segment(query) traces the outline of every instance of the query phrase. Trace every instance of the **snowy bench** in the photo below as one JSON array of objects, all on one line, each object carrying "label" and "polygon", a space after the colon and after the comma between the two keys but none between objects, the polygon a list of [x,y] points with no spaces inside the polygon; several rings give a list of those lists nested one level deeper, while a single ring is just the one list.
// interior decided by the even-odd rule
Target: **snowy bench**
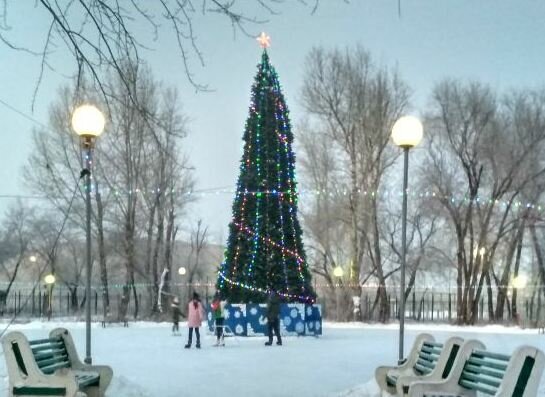
[{"label": "snowy bench", "polygon": [[407,394],[411,383],[417,380],[423,379],[428,380],[439,380],[444,379],[449,375],[463,342],[462,338],[454,337],[450,338],[443,344],[435,342],[433,336],[426,334],[421,334],[417,336],[409,355],[403,364],[399,366],[382,366],[377,368],[375,372],[375,377],[380,389],[394,395],[403,396]]},{"label": "snowy bench", "polygon": [[2,338],[2,344],[8,370],[9,380],[9,396],[36,396],[103,397],[106,389],[111,381],[113,374],[111,367],[83,364],[79,359],[72,338],[67,330],[63,328],[58,328],[50,332],[49,338],[29,341],[23,333],[15,331],[9,333]]},{"label": "snowy bench", "polygon": [[520,397],[536,397],[540,379],[545,363],[545,355],[539,349],[528,346],[519,347],[512,355],[508,355],[486,351],[484,345],[477,341],[468,341],[467,344],[471,344],[471,348],[467,349],[463,347],[448,378],[443,380],[430,382],[424,381],[412,382],[408,396],[414,397],[455,396],[462,397],[471,396]]}]

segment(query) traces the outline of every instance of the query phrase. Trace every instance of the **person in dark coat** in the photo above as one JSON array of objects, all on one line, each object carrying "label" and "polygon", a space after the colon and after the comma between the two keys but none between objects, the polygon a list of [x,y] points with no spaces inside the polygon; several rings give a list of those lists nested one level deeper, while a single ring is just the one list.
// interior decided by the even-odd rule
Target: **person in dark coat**
[{"label": "person in dark coat", "polygon": [[180,335],[179,330],[179,318],[180,320],[181,311],[179,307],[179,301],[178,297],[174,297],[174,298],[171,305],[172,313],[172,319],[173,323],[172,330],[173,335]]},{"label": "person in dark coat", "polygon": [[268,325],[268,334],[269,340],[264,344],[267,346],[271,346],[273,341],[273,331],[276,336],[277,341],[276,344],[278,345],[282,345],[282,340],[280,334],[280,322],[279,318],[280,310],[280,298],[276,292],[272,291],[269,296],[267,303],[267,308],[266,312]]}]

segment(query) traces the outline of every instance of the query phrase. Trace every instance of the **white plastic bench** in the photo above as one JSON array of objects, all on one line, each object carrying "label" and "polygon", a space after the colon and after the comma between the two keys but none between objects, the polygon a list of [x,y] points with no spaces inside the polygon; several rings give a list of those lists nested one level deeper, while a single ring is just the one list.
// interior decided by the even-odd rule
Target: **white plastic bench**
[{"label": "white plastic bench", "polygon": [[29,341],[23,333],[16,331],[9,333],[2,338],[2,345],[9,375],[9,397],[20,396],[45,396],[88,397],[103,397],[106,389],[110,383],[113,375],[113,370],[109,366],[91,365],[83,364],[79,359],[71,336],[65,328],[58,328],[50,332],[49,338]]},{"label": "white plastic bench", "polygon": [[436,342],[431,334],[421,334],[418,335],[408,356],[404,363],[398,366],[382,366],[377,368],[375,372],[375,378],[381,390],[385,391],[392,395],[403,396],[407,394],[410,384],[416,380],[422,379],[431,380],[440,380],[446,378],[450,372],[454,364],[455,359],[463,343],[463,339],[458,337],[449,338],[444,344]]},{"label": "white plastic bench", "polygon": [[409,392],[409,397],[432,397],[445,396],[468,397],[483,396],[506,397],[536,397],[541,377],[545,364],[545,355],[539,349],[529,346],[522,346],[518,348],[510,355],[486,351],[484,344],[478,341],[469,341],[465,344],[471,344],[471,348],[463,348],[448,378],[440,381],[417,381],[411,384]]}]

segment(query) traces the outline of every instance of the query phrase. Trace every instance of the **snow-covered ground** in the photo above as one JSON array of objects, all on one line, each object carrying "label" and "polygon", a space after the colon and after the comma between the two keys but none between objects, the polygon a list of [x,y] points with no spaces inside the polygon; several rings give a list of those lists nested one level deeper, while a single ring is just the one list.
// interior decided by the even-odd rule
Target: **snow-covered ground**
[{"label": "snow-covered ground", "polygon": [[[264,347],[265,337],[227,339],[227,347],[213,347],[214,338],[204,332],[202,349],[184,349],[188,330],[181,325],[182,337],[171,337],[170,324],[131,323],[129,328],[114,326],[103,329],[93,324],[93,363],[110,365],[114,371],[114,379],[108,391],[108,397],[201,397],[205,396],[314,397],[362,397],[379,396],[373,377],[377,365],[395,363],[397,357],[398,329],[396,324],[387,325],[343,324],[325,323],[322,337],[285,337],[283,346]],[[537,330],[525,330],[495,326],[468,328],[440,325],[408,324],[406,328],[406,351],[410,348],[415,336],[422,331],[432,333],[440,341],[452,335],[483,340],[489,350],[509,353],[522,344],[530,344],[545,351],[545,336],[537,334]],[[44,337],[55,326],[64,326],[72,332],[81,357],[84,351],[85,330],[83,323],[62,323],[33,322],[12,325],[9,330],[21,330],[31,339]],[[0,360],[0,376],[7,376],[3,356]],[[545,379],[542,379],[538,396],[545,396]],[[7,387],[5,379],[0,388],[0,396],[4,396]],[[0,322],[0,332],[6,326]]]}]

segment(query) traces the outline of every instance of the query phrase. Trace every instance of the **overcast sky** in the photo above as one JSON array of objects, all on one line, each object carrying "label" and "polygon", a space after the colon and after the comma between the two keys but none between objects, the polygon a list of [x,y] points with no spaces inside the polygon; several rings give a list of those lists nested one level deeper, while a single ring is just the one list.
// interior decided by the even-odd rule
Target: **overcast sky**
[{"label": "overcast sky", "polygon": [[[433,84],[444,77],[475,79],[488,83],[498,89],[541,86],[545,80],[545,2],[534,0],[401,0],[401,16],[399,16],[397,0],[351,0],[348,4],[341,0],[322,0],[314,16],[310,14],[310,9],[296,3],[283,7],[281,15],[271,17],[269,24],[253,27],[256,35],[263,29],[271,36],[270,58],[279,73],[294,127],[303,116],[299,99],[303,78],[304,57],[313,46],[342,47],[362,44],[380,64],[398,67],[399,72],[413,90],[413,113],[418,114],[424,110]],[[250,99],[250,89],[261,51],[255,40],[239,34],[234,37],[228,23],[217,16],[202,19],[197,28],[198,44],[205,57],[205,68],[194,67],[195,78],[215,90],[210,93],[196,93],[188,84],[172,37],[163,31],[158,42],[148,42],[155,50],[143,52],[156,78],[179,89],[185,112],[191,119],[186,148],[196,172],[198,189],[221,188],[231,189],[235,186],[243,143],[241,139]],[[66,74],[72,72],[73,62],[60,46],[53,62],[58,72],[47,72],[38,94],[34,112],[31,108],[31,100],[40,69],[40,58],[10,50],[0,44],[0,100],[40,123],[47,124],[47,110]],[[0,195],[25,194],[20,174],[31,148],[31,130],[37,124],[0,102]],[[9,1],[7,24],[13,28],[9,36],[19,44],[39,49],[49,21],[41,8],[34,8],[35,1]],[[234,194],[220,193],[201,197],[191,209],[188,221],[201,218],[210,226],[214,240],[224,242]],[[0,198],[0,210],[5,209],[12,199]],[[143,29],[139,34],[146,38],[147,32]]]}]

